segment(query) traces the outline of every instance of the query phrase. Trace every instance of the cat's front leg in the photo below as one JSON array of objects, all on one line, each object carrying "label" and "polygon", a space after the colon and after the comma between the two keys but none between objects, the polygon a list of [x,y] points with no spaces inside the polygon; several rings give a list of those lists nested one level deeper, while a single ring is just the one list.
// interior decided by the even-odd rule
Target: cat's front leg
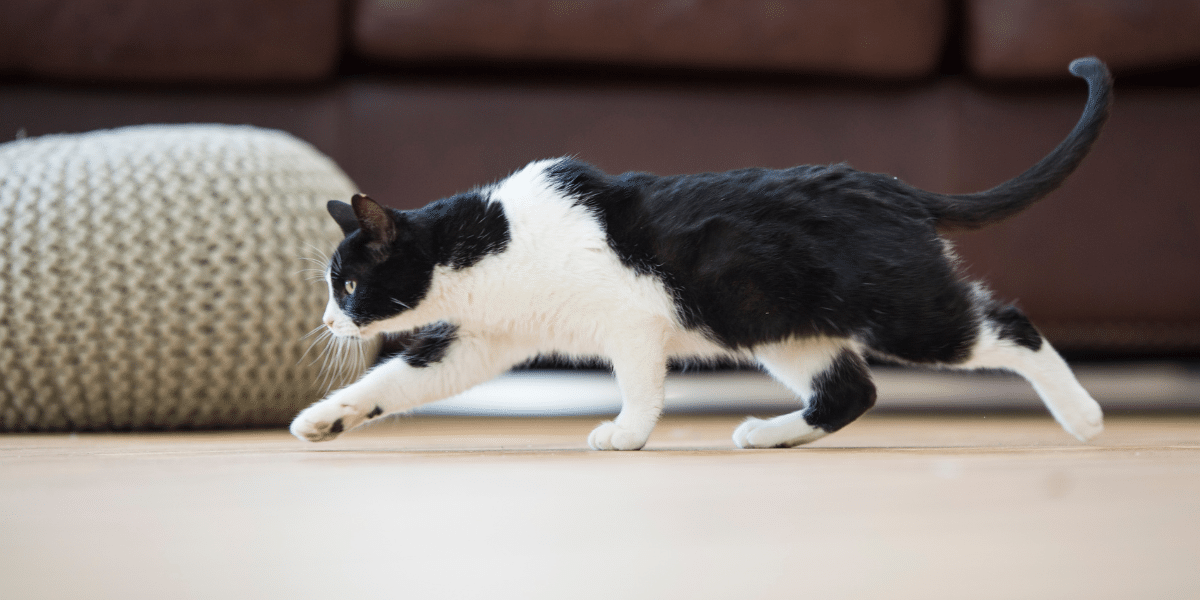
[{"label": "cat's front leg", "polygon": [[502,336],[492,336],[454,330],[438,343],[440,350],[436,353],[404,353],[375,367],[354,384],[338,390],[299,413],[292,423],[290,430],[295,437],[314,442],[332,440],[341,433],[381,416],[404,411],[457,394],[497,376],[527,356],[517,344]]},{"label": "cat's front leg", "polygon": [[663,410],[666,369],[666,356],[661,337],[652,335],[627,338],[634,344],[627,344],[609,355],[622,395],[622,409],[615,420],[603,423],[591,432],[588,443],[591,448],[597,450],[639,450],[645,445]]}]

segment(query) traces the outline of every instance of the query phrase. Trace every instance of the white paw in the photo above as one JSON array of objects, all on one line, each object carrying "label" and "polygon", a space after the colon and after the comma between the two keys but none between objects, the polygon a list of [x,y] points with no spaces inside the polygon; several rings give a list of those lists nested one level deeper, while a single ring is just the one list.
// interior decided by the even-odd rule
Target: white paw
[{"label": "white paw", "polygon": [[638,450],[644,447],[650,433],[649,429],[644,430],[633,428],[620,427],[614,422],[605,422],[594,429],[589,436],[588,441],[589,447],[595,450]]},{"label": "white paw", "polygon": [[1096,437],[1104,430],[1102,409],[1093,399],[1091,403],[1078,407],[1071,411],[1069,415],[1062,415],[1059,421],[1066,431],[1081,441],[1086,442]]},{"label": "white paw", "polygon": [[750,434],[759,428],[760,424],[765,422],[761,419],[749,417],[740,425],[735,430],[733,434],[733,440],[737,447],[745,449],[748,448],[757,448],[750,440]]},{"label": "white paw", "polygon": [[750,417],[735,430],[733,439],[738,448],[751,449],[792,447],[813,441],[827,434],[824,430],[810,426],[799,415],[791,414],[767,420]]},{"label": "white paw", "polygon": [[382,415],[384,410],[374,404],[365,410],[361,407],[343,400],[344,391],[334,394],[299,413],[290,426],[291,433],[300,439],[315,442],[332,440],[344,431],[354,428],[365,421]]}]

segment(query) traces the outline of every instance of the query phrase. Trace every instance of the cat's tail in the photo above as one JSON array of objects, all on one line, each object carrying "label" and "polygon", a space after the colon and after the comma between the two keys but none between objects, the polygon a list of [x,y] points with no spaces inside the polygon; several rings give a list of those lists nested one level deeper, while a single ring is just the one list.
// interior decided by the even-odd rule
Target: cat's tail
[{"label": "cat's tail", "polygon": [[929,194],[924,198],[926,205],[936,219],[939,230],[964,230],[975,229],[1013,216],[1059,187],[1070,173],[1076,169],[1090,150],[1107,118],[1112,95],[1112,77],[1107,67],[1096,56],[1073,60],[1068,68],[1072,74],[1086,80],[1089,88],[1089,96],[1082,115],[1073,130],[1051,153],[1020,175],[987,191],[956,195]]}]

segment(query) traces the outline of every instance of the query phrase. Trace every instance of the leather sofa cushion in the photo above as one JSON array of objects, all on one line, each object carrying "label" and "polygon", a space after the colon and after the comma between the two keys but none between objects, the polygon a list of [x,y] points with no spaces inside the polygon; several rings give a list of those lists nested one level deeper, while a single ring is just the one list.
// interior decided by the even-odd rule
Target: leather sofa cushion
[{"label": "leather sofa cushion", "polygon": [[[572,154],[613,173],[634,169],[663,174],[846,161],[859,169],[888,172],[919,187],[953,194],[988,189],[1030,167],[1064,137],[1080,115],[1085,84],[1004,90],[949,81],[931,85],[866,88],[826,86],[778,87],[632,84],[597,88],[488,82],[440,85],[435,82],[360,78],[334,86],[249,97],[237,89],[198,90],[185,95],[162,89],[97,90],[72,86],[0,86],[0,135],[10,137],[20,129],[30,136],[151,122],[232,122],[284,129],[312,143],[343,166],[362,191],[398,208],[409,208],[504,177],[530,160]],[[1008,222],[954,237],[967,270],[989,282],[1000,298],[1017,302],[1061,350],[1123,353],[1200,352],[1200,248],[1200,208],[1194,191],[1200,188],[1200,90],[1122,90],[1110,120],[1091,155],[1057,192]]]},{"label": "leather sofa cushion", "polygon": [[967,62],[973,71],[981,76],[1001,78],[1041,77],[1069,77],[1066,66],[1072,59],[1087,55],[1097,55],[1118,72],[1146,71],[1200,61],[1200,3],[1193,0],[968,0],[966,4],[967,38]]},{"label": "leather sofa cushion", "polygon": [[404,62],[466,61],[576,62],[580,63],[701,68],[769,70],[892,77],[924,76],[936,69],[943,43],[948,11],[942,0],[858,0],[851,2],[803,2],[792,0],[710,0],[705,2],[629,0],[590,2],[582,0],[359,0],[353,26],[354,48],[365,57]]},{"label": "leather sofa cushion", "polygon": [[213,82],[253,81],[258,82],[312,80],[329,76],[336,64],[340,48],[340,0],[6,0],[0,4],[0,69],[46,77],[98,81]]}]

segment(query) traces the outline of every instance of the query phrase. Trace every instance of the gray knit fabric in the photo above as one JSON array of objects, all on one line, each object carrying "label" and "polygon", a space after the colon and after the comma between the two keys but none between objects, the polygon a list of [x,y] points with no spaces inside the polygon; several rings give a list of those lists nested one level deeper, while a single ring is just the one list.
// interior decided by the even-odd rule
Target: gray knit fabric
[{"label": "gray knit fabric", "polygon": [[310,341],[301,338],[320,322],[325,300],[324,283],[306,281],[303,259],[331,249],[341,235],[323,207],[328,199],[348,199],[356,187],[334,163],[307,144],[279,131],[220,125],[138,127],[20,140],[0,146],[0,431],[122,430],[281,425],[320,396],[325,386],[315,385],[321,365],[302,357]]}]

